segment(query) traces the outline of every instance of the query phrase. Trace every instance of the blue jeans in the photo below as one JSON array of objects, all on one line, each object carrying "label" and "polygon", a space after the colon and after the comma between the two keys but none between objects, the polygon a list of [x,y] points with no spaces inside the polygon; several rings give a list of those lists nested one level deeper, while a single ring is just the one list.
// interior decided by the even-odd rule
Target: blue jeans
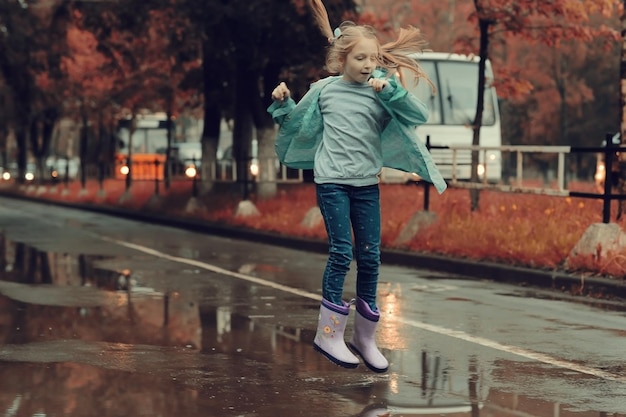
[{"label": "blue jeans", "polygon": [[[356,256],[357,272],[357,295],[369,304],[373,311],[376,311],[376,298],[380,261],[381,220],[380,209],[380,197],[378,185],[359,187],[337,184],[317,184],[316,188],[318,204],[325,223],[329,245],[329,256],[323,277],[322,290],[323,298],[337,305],[342,305],[342,297],[344,282],[353,257],[353,251]],[[353,250],[353,234],[355,245]]]}]

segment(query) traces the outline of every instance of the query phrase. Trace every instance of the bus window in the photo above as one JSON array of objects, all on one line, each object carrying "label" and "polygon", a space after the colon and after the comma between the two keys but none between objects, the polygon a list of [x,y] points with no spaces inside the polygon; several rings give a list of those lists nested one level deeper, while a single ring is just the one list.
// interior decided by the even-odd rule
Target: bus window
[{"label": "bus window", "polygon": [[[472,124],[476,112],[478,73],[478,67],[475,63],[467,62],[442,61],[438,63],[439,83],[443,100],[443,104],[444,124],[459,125],[457,124],[467,125]],[[492,103],[493,103],[492,91],[486,88],[485,95],[485,103],[482,122],[483,125],[493,125],[495,122],[495,116]]]},{"label": "bus window", "polygon": [[439,95],[439,88],[437,85],[436,71],[434,62],[430,61],[420,61],[420,65],[436,88],[434,92],[430,83],[425,80],[421,80],[417,85],[414,84],[413,77],[407,77],[409,81],[406,86],[423,102],[429,107],[429,115],[428,124],[441,124],[441,105]]}]

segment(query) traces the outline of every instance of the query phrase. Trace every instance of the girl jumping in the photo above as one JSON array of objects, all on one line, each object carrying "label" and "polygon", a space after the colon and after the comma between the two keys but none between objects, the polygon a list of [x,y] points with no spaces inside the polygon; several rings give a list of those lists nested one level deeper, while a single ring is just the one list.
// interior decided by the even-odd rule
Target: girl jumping
[{"label": "girl jumping", "polygon": [[[280,127],[276,142],[276,153],[284,165],[297,169],[313,169],[318,203],[328,235],[329,254],[322,280],[322,299],[314,347],[332,361],[347,368],[358,367],[360,355],[367,367],[376,372],[386,372],[390,364],[376,346],[375,335],[380,315],[376,302],[380,260],[381,223],[379,188],[379,175],[383,166],[418,174],[423,180],[431,182],[441,194],[447,187],[428,151],[415,134],[415,128],[428,120],[428,110],[424,103],[405,89],[399,76],[401,70],[412,72],[418,80],[426,77],[418,63],[411,55],[421,52],[424,44],[420,31],[415,28],[402,29],[394,42],[381,45],[373,28],[346,21],[333,31],[324,4],[319,0],[310,0],[310,5],[319,28],[329,43],[325,68],[333,75],[313,83],[305,96],[296,105],[286,84],[281,82],[272,92],[273,103],[268,110]],[[357,268],[356,299],[348,302],[343,299],[344,282],[354,255]],[[343,339],[352,302],[356,304],[354,331],[348,347]]]}]

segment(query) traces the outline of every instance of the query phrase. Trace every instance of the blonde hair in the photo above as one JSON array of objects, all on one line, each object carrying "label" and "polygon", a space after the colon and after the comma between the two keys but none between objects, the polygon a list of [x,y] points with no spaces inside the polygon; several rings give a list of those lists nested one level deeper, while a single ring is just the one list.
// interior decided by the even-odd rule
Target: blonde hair
[{"label": "blonde hair", "polygon": [[[330,45],[327,50],[326,63],[327,70],[331,73],[340,73],[343,60],[361,38],[375,39],[379,46],[378,62],[380,66],[388,71],[388,76],[392,76],[403,68],[414,73],[416,84],[422,77],[432,84],[415,58],[410,56],[423,51],[426,44],[419,29],[411,26],[407,28],[400,29],[398,36],[395,41],[380,45],[375,28],[365,25],[358,25],[349,21],[344,22],[333,32],[326,9],[321,0],[309,0],[309,4],[316,22],[323,35],[327,38]],[[404,77],[400,76],[401,83]]]}]

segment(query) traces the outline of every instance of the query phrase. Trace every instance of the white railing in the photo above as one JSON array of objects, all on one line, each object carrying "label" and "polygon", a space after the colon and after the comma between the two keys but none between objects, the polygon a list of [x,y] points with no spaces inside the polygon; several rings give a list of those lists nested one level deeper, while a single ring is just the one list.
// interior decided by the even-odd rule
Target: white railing
[{"label": "white railing", "polygon": [[[279,163],[278,158],[267,158],[260,160],[254,158],[248,163],[247,180],[251,182],[260,182],[260,175],[266,175],[265,181],[281,183],[301,183],[304,179],[302,170],[297,170],[291,169]],[[238,165],[236,160],[222,160],[212,164],[210,172],[212,173],[214,182],[238,182]],[[260,171],[269,167],[274,167],[271,172],[262,172]],[[253,175],[253,171],[258,173]]]},{"label": "white railing", "polygon": [[[544,194],[562,196],[566,196],[570,193],[566,189],[565,183],[566,173],[566,155],[571,153],[571,147],[567,146],[533,146],[519,145],[501,146],[497,147],[491,146],[466,146],[454,145],[446,148],[452,153],[452,176],[449,180],[449,185],[460,188],[491,189],[495,189],[506,192],[520,192]],[[485,171],[481,178],[480,182],[460,181],[455,174],[460,171],[456,161],[458,152],[476,151],[483,154],[481,160],[487,161],[487,154],[491,151],[499,151],[501,155],[504,153],[512,153],[516,154],[516,164],[515,171],[516,175],[512,184],[492,183],[488,182],[489,174],[488,170],[489,164],[484,164]],[[556,181],[556,188],[538,187],[530,187],[524,185],[524,153],[556,154],[557,158]]]}]

